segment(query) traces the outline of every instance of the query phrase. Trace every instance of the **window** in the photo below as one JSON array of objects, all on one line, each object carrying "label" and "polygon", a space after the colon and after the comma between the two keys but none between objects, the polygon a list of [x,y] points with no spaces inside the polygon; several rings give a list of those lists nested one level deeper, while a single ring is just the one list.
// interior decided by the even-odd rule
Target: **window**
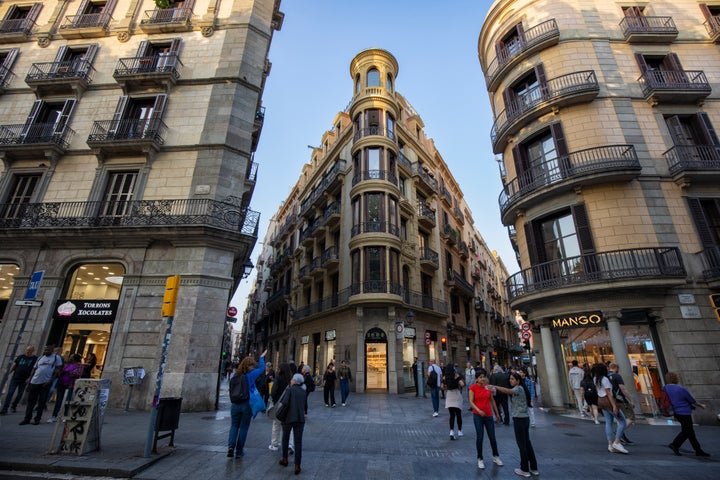
[{"label": "window", "polygon": [[546,98],[547,83],[543,65],[539,64],[532,70],[510,87],[503,91],[503,97],[507,118],[510,120],[517,116],[522,114],[533,108]]},{"label": "window", "polygon": [[684,71],[677,55],[673,53],[669,53],[666,55],[647,55],[636,53],[635,56],[641,72],[644,79],[650,88],[670,84],[683,84],[690,83]]},{"label": "window", "polygon": [[101,212],[101,216],[118,217],[126,216],[130,209],[130,203],[134,198],[137,176],[137,172],[111,172],[109,176],[106,189],[104,194]]},{"label": "window", "polygon": [[68,123],[77,99],[68,99],[63,102],[59,102],[40,100],[35,101],[30,113],[20,134],[21,140],[26,143],[62,143],[64,138]]},{"label": "window", "polygon": [[21,218],[24,214],[24,206],[28,204],[32,201],[34,193],[41,177],[41,174],[24,174],[14,176],[8,197],[5,203],[2,214],[2,218],[7,219]]},{"label": "window", "polygon": [[385,280],[386,276],[385,269],[385,247],[367,247],[363,250],[365,257],[365,284],[364,293],[370,293],[374,292],[383,293],[386,291],[385,286]]},{"label": "window", "polygon": [[686,145],[720,145],[720,141],[707,114],[703,112],[692,115],[674,115],[666,118],[665,121],[674,144],[675,146]]},{"label": "window", "polygon": [[361,88],[360,76],[358,73],[355,78],[355,92],[358,93],[359,93]]},{"label": "window", "polygon": [[380,74],[378,70],[374,68],[371,68],[367,73],[367,86],[370,87],[379,87],[381,86],[380,79]]},{"label": "window", "polygon": [[634,6],[628,7],[622,7],[622,10],[625,17],[628,27],[634,27],[638,28],[643,27],[647,27],[647,21],[644,14],[644,7]]},{"label": "window", "polygon": [[116,4],[117,0],[100,0],[94,1],[84,0],[78,9],[77,13],[74,17],[70,17],[71,21],[69,25],[65,25],[65,28],[77,28],[100,27],[105,27],[111,19],[111,16]]},{"label": "window", "polygon": [[171,40],[155,42],[144,41],[140,42],[136,55],[139,60],[139,72],[170,72],[176,70],[178,63],[178,55],[181,42],[181,38],[176,38]]},{"label": "window", "polygon": [[712,253],[707,257],[712,267],[720,267],[720,199],[714,198],[688,198],[689,208],[701,243],[705,251]]},{"label": "window", "polygon": [[563,131],[560,123],[556,123],[513,148],[513,155],[517,177],[517,186],[520,190],[525,189],[533,189],[560,180],[565,175],[568,150],[565,143]]},{"label": "window", "polygon": [[22,32],[28,35],[33,27],[42,8],[43,3],[36,3],[32,5],[10,5],[4,18],[0,24],[0,34],[18,32]]},{"label": "window", "polygon": [[0,51],[0,87],[3,87],[7,86],[12,77],[12,68],[17,57],[19,53],[19,48],[14,48],[9,50],[4,51]]},{"label": "window", "polygon": [[720,30],[720,6],[714,5],[700,4],[699,6],[706,20],[706,25],[709,31],[714,34]]},{"label": "window", "polygon": [[388,92],[392,92],[392,76],[389,74],[387,74],[386,79],[386,90],[388,90]]},{"label": "window", "polygon": [[52,77],[59,77],[85,75],[89,73],[98,50],[98,44],[79,47],[71,47],[64,45],[59,48],[50,71]]},{"label": "window", "polygon": [[525,43],[525,39],[523,26],[520,22],[512,28],[501,40],[496,43],[496,54],[500,65],[504,64],[510,59],[524,50]]},{"label": "window", "polygon": [[110,135],[116,138],[129,139],[155,139],[159,134],[162,124],[162,117],[167,98],[167,95],[163,94],[155,97],[148,97],[132,98],[128,96],[122,96],[119,101],[110,126]]}]

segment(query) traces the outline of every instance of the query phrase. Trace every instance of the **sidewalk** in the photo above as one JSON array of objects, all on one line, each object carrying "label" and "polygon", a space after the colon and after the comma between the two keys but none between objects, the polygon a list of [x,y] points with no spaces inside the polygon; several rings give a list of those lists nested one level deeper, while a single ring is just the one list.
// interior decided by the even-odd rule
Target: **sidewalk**
[{"label": "sidewalk", "polygon": [[[433,419],[430,401],[413,395],[351,394],[347,407],[326,408],[322,403],[322,392],[317,391],[310,395],[309,413],[305,429],[301,478],[336,479],[403,479],[502,478],[518,478],[512,471],[520,465],[512,427],[496,426],[498,445],[505,467],[493,466],[489,443],[484,441],[485,470],[477,470],[474,429],[471,414],[465,409],[463,416],[465,437],[450,441],[447,411],[441,408],[440,416]],[[81,456],[48,454],[54,424],[20,425],[21,413],[0,416],[0,480],[5,472],[41,472],[137,479],[257,478],[270,479],[294,477],[291,456],[289,468],[278,465],[280,453],[268,450],[272,422],[262,414],[252,421],[244,459],[226,458],[230,408],[225,399],[217,412],[182,413],[173,448],[168,446],[169,439],[158,440],[158,452],[145,459],[144,452],[150,416],[147,412],[108,410],[105,415],[101,437],[101,450]],[[587,478],[611,478],[621,471],[629,478],[716,480],[720,458],[720,426],[696,426],[696,432],[704,449],[714,455],[708,459],[696,458],[687,442],[683,447],[681,457],[675,457],[667,446],[680,427],[664,425],[634,425],[627,434],[636,444],[628,447],[631,455],[611,454],[607,450],[603,426],[576,415],[552,415],[536,409],[538,426],[531,431],[542,479]]]}]

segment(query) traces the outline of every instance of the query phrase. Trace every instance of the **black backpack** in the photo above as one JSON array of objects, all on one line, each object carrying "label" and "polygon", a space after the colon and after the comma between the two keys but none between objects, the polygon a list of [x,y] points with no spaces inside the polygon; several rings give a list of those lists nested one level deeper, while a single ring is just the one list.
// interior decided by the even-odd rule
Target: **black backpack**
[{"label": "black backpack", "polygon": [[438,384],[438,376],[435,368],[432,368],[428,376],[427,385],[429,387],[433,388],[437,388]]},{"label": "black backpack", "polygon": [[312,392],[315,391],[315,387],[316,387],[314,380],[311,374],[307,373],[304,377],[304,381],[308,392]]},{"label": "black backpack", "polygon": [[249,399],[249,387],[248,382],[244,374],[242,375],[236,375],[230,380],[229,391],[230,395],[230,399],[232,403],[239,403],[245,401]]}]

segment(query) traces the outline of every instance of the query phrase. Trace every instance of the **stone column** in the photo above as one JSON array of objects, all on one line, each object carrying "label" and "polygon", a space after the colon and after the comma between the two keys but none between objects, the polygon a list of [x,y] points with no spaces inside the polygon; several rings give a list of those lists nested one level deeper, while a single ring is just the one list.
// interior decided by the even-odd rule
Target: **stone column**
[{"label": "stone column", "polygon": [[621,313],[617,311],[603,312],[603,314],[606,319],[615,361],[619,367],[619,373],[622,377],[627,390],[631,394],[635,412],[640,414],[640,399],[634,385],[634,377],[628,354],[627,346],[625,340],[620,324]]},{"label": "stone column", "polygon": [[549,407],[554,411],[560,411],[564,410],[562,396],[562,389],[558,375],[565,374],[560,372],[557,365],[555,352],[553,346],[552,333],[548,325],[544,325],[540,327],[540,332],[542,344],[542,349],[546,370],[546,380],[542,386],[542,390],[543,398],[549,400]]}]

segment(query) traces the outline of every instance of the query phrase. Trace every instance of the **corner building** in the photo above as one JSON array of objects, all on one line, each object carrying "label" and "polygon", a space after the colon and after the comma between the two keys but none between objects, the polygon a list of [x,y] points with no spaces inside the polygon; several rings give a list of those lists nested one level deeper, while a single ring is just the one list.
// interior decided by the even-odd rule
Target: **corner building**
[{"label": "corner building", "polygon": [[532,323],[546,405],[559,409],[574,404],[566,377],[572,359],[581,364],[614,361],[636,397],[637,413],[657,417],[656,401],[668,370],[676,371],[697,399],[708,404],[707,410],[696,411],[696,420],[711,422],[720,406],[719,320],[709,297],[720,289],[720,148],[715,126],[720,120],[720,105],[715,87],[720,74],[717,42],[720,37],[720,4],[679,1],[628,2],[587,0],[575,2],[497,0],[491,7],[480,32],[478,52],[494,117],[491,133],[492,148],[504,167],[499,203],[503,224],[509,227],[522,271],[510,275],[507,284],[508,302]]},{"label": "corner building", "polygon": [[349,63],[353,96],[348,108],[335,116],[332,130],[325,132],[293,188],[271,221],[258,261],[258,276],[245,313],[243,353],[268,349],[273,363],[291,360],[309,365],[321,376],[329,362],[349,361],[354,376],[353,389],[401,393],[415,388],[411,367],[415,356],[426,366],[431,357],[440,363],[474,361],[509,363],[521,353],[518,336],[519,329],[501,292],[507,274],[503,263],[483,242],[459,187],[432,141],[425,136],[423,121],[407,100],[395,90],[399,66],[393,55],[382,49],[365,49]]},{"label": "corner building", "polygon": [[[164,371],[161,396],[183,398],[182,410],[203,411],[215,408],[227,307],[256,241],[259,215],[250,205],[259,167],[254,158],[264,118],[262,94],[270,67],[268,52],[274,31],[281,28],[283,17],[279,0],[177,1],[160,8],[151,0],[73,0],[28,2],[8,1],[0,3],[0,332],[0,357],[4,367],[29,344],[61,346],[63,354],[97,355],[92,377],[112,380],[108,405],[125,406],[130,390],[123,383],[126,368],[143,367],[147,377],[133,388],[130,408],[147,409],[151,405],[158,371]],[[182,277],[166,363],[161,365],[161,348],[165,339],[166,321],[160,314],[167,277],[178,274]],[[24,297],[32,273],[45,272],[36,298],[43,306],[15,306]]]}]

